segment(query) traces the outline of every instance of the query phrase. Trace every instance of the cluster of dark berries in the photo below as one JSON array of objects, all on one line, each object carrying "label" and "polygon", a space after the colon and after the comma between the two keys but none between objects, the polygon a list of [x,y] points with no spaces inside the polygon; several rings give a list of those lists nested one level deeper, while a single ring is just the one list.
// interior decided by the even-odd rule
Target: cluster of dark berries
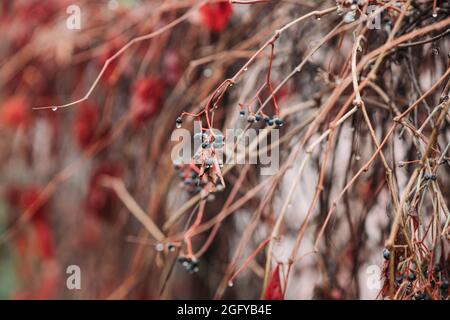
[{"label": "cluster of dark berries", "polygon": [[247,117],[247,122],[250,123],[255,123],[260,121],[261,117],[262,116],[257,115],[253,116],[254,115],[251,115]]},{"label": "cluster of dark berries", "polygon": [[274,126],[278,128],[282,126],[283,126],[284,123],[283,120],[277,117],[273,118],[271,118],[267,116],[264,117],[264,121],[267,125],[271,126],[276,125]]},{"label": "cluster of dark berries", "polygon": [[[439,290],[440,294],[443,299],[447,299],[449,292],[449,281],[445,276],[443,271],[440,265],[438,264],[431,270],[431,277],[429,277],[430,271],[425,269],[422,270],[423,276],[429,283],[431,289],[435,289]],[[397,275],[395,278],[395,286],[398,287],[406,280],[407,281],[406,288],[409,293],[412,291],[412,283],[418,279],[415,269],[406,270],[404,274]],[[413,299],[418,300],[427,300],[431,298],[426,292],[418,291],[413,297]]]},{"label": "cluster of dark berries", "polygon": [[198,262],[198,260],[189,258],[190,257],[188,257],[183,256],[178,258],[178,262],[184,267],[185,267],[188,272],[191,273],[195,273],[199,271]]},{"label": "cluster of dark berries", "polygon": [[221,149],[225,144],[225,139],[223,135],[221,134],[210,135],[207,131],[203,133],[197,133],[193,136],[195,141],[200,141],[202,149],[210,149],[208,148]]},{"label": "cluster of dark berries", "polygon": [[440,283],[439,288],[441,291],[442,296],[447,297],[448,297],[449,281],[446,277],[445,273],[442,267],[438,264],[434,266],[434,274],[436,278]]},{"label": "cluster of dark berries", "polygon": [[[251,124],[259,122],[262,118],[264,121],[264,123],[269,126],[273,126],[274,124],[277,128],[282,127],[284,123],[283,120],[277,117],[271,118],[268,116],[264,115],[263,119],[262,117],[258,114],[252,115],[254,114],[251,114],[247,116],[247,122]],[[245,117],[246,113],[246,111],[242,109],[240,111],[240,115],[241,117]]]},{"label": "cluster of dark berries", "polygon": [[436,181],[437,179],[436,175],[434,174],[425,173],[424,176],[424,180],[426,181],[433,180],[431,181]]},{"label": "cluster of dark berries", "polygon": [[175,251],[176,245],[173,243],[169,243],[165,244],[161,243],[157,243],[155,246],[155,250],[159,252],[161,252],[165,250],[166,249],[170,252],[171,252]]},{"label": "cluster of dark berries", "polygon": [[217,150],[223,148],[225,144],[225,140],[224,136],[220,133],[213,134],[209,131],[202,133],[196,133],[194,136],[194,140],[201,143],[201,148],[195,153],[194,158],[196,161],[200,160],[201,162],[200,171],[202,174],[207,173],[209,169],[213,169],[212,172],[216,172],[221,170],[219,168],[215,168],[216,166],[221,167],[224,165],[220,157],[216,158]]},{"label": "cluster of dark berries", "polygon": [[175,165],[174,168],[179,171],[178,174],[179,177],[187,191],[192,194],[200,193],[205,185],[207,184],[207,181],[200,176],[196,171],[189,167],[184,168],[186,167],[179,165]]}]

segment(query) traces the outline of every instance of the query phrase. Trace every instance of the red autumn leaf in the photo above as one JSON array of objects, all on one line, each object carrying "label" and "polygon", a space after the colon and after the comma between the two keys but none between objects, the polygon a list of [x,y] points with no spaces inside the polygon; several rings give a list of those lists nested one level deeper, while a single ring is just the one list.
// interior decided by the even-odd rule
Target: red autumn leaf
[{"label": "red autumn leaf", "polygon": [[[37,206],[36,210],[31,218],[30,222],[33,229],[38,252],[41,259],[46,260],[50,259],[54,257],[54,251],[51,228],[49,222],[46,209],[44,205],[38,203],[41,190],[41,188],[34,186],[28,186],[24,187],[14,187],[7,191],[7,196],[10,204],[21,214],[32,206]],[[16,243],[19,245],[26,245],[29,241],[25,238],[23,238],[21,243]]]},{"label": "red autumn leaf", "polygon": [[232,5],[227,1],[222,2],[207,4],[203,5],[200,9],[200,13],[202,22],[210,31],[215,32],[220,32],[226,27],[233,12]]},{"label": "red autumn leaf", "polygon": [[[113,56],[122,48],[124,44],[121,39],[115,39],[108,44],[108,45],[103,51],[98,58],[98,65],[100,69],[103,68],[107,61]],[[119,62],[119,59],[113,59],[109,64],[103,74],[101,81],[109,86],[113,81],[113,76]]]},{"label": "red autumn leaf", "polygon": [[122,174],[122,169],[119,165],[105,163],[98,166],[91,176],[87,198],[86,206],[87,206],[88,213],[98,218],[110,222],[116,217],[112,216],[113,200],[115,196],[114,192],[102,185],[101,180],[104,176],[109,176],[120,177]]},{"label": "red autumn leaf", "polygon": [[38,220],[43,219],[44,221],[47,217],[45,208],[43,203],[38,203],[39,197],[40,191],[41,193],[41,188],[34,186],[26,186],[24,187],[11,187],[7,192],[7,197],[12,207],[13,207],[21,213],[22,213],[31,207],[36,206],[35,210],[33,212],[32,220]]},{"label": "red autumn leaf", "polygon": [[98,114],[98,110],[92,103],[86,102],[77,107],[77,112],[74,123],[73,130],[73,134],[76,141],[78,145],[82,148],[86,147],[93,142],[98,121],[99,116]]},{"label": "red autumn leaf", "polygon": [[284,298],[283,290],[282,289],[280,279],[280,264],[278,264],[272,272],[266,289],[265,295],[265,299],[268,300],[283,300]]},{"label": "red autumn leaf", "polygon": [[123,172],[122,167],[116,164],[102,163],[95,169],[91,175],[85,206],[86,206],[87,214],[82,223],[80,235],[80,245],[86,248],[91,248],[99,243],[102,222],[111,223],[116,221],[117,213],[114,209],[114,201],[116,197],[115,193],[110,189],[106,188],[100,183],[103,176],[109,176],[120,177]]},{"label": "red autumn leaf", "polygon": [[130,111],[135,125],[137,126],[148,120],[157,114],[161,106],[162,99],[164,92],[165,87],[163,82],[159,79],[152,77],[143,79],[137,80],[133,87],[133,91],[131,99],[131,109]]},{"label": "red autumn leaf", "polygon": [[0,119],[1,123],[5,125],[14,129],[17,129],[21,127],[28,128],[31,122],[31,115],[29,107],[28,109],[28,104],[25,98],[19,96],[15,96],[10,98],[1,106],[0,113]]},{"label": "red autumn leaf", "polygon": [[52,235],[51,228],[46,220],[37,220],[33,222],[34,230],[37,242],[38,249],[40,255],[43,260],[48,260],[54,258],[54,248],[52,239]]}]

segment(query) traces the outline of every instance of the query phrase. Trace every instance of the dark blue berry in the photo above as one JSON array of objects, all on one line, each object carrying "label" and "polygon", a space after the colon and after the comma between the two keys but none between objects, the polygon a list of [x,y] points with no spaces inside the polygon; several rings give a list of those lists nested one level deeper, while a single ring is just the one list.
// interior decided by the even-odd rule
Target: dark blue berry
[{"label": "dark blue berry", "polygon": [[189,265],[187,267],[187,271],[191,273],[193,273],[198,272],[199,268],[198,267],[198,261],[196,260],[191,260]]},{"label": "dark blue berry", "polygon": [[186,257],[178,257],[177,260],[179,263],[184,264],[190,260]]},{"label": "dark blue berry", "polygon": [[390,258],[390,253],[388,249],[384,249],[383,252],[383,256],[385,260],[389,260]]},{"label": "dark blue berry", "polygon": [[276,118],[274,121],[274,122],[277,127],[281,127],[284,123],[282,119]]},{"label": "dark blue berry", "polygon": [[182,121],[181,117],[177,117],[176,122],[176,127],[179,128],[181,127]]}]

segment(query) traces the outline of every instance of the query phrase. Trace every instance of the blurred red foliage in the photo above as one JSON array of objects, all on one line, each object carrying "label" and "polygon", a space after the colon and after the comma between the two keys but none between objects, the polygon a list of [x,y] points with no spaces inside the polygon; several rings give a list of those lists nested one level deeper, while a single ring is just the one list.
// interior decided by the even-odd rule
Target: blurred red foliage
[{"label": "blurred red foliage", "polygon": [[28,104],[25,98],[18,96],[14,96],[5,101],[0,110],[0,119],[1,123],[11,128],[15,129],[22,128],[27,129],[31,123],[32,119]]},{"label": "blurred red foliage", "polygon": [[19,2],[16,9],[18,14],[19,18],[30,23],[38,25],[47,23],[52,21],[53,16],[59,12],[60,6],[59,2],[68,2],[64,1],[46,0],[48,1],[29,1]]},{"label": "blurred red foliage", "polygon": [[118,211],[113,210],[116,197],[113,191],[104,187],[101,182],[102,176],[108,176],[121,177],[123,174],[123,167],[119,165],[105,162],[97,166],[91,175],[85,206],[86,206],[87,214],[83,219],[81,231],[81,245],[90,248],[97,246],[100,241],[100,234],[102,226],[102,222],[113,223],[116,219],[118,215],[114,214]]},{"label": "blurred red foliage", "polygon": [[225,2],[213,3],[204,5],[200,9],[201,18],[203,23],[210,31],[215,32],[220,32],[226,27],[233,12],[232,5],[227,1],[223,1]]},{"label": "blurred red foliage", "polygon": [[21,187],[13,186],[8,189],[6,193],[8,201],[12,208],[22,212],[35,205],[38,206],[30,220],[43,220],[47,219],[46,209],[44,204],[37,203],[39,195],[41,191],[41,187],[30,185]]},{"label": "blurred red foliage", "polygon": [[265,295],[265,299],[268,300],[283,300],[284,298],[283,290],[282,289],[280,279],[280,264],[278,264],[272,272],[271,276],[266,289]]},{"label": "blurred red foliage", "polygon": [[89,187],[86,204],[89,214],[107,222],[111,222],[115,219],[111,214],[115,210],[111,210],[113,203],[112,201],[115,196],[113,191],[104,187],[101,182],[102,177],[105,176],[121,177],[123,173],[123,168],[119,165],[106,162],[99,165],[93,172],[90,179]]},{"label": "blurred red foliage", "polygon": [[[54,258],[54,244],[53,244],[51,227],[46,206],[39,202],[39,196],[42,191],[40,187],[29,185],[31,186],[19,187],[11,187],[7,192],[7,198],[11,206],[21,214],[33,206],[38,206],[34,212],[33,210],[33,215],[30,219],[31,225],[33,232],[32,236],[34,237],[39,257],[43,260],[48,260]],[[21,246],[27,246],[28,241],[24,240],[24,241],[16,243]],[[25,250],[21,247],[21,251]]]},{"label": "blurred red foliage", "polygon": [[131,114],[135,127],[150,119],[157,114],[160,109],[163,96],[165,89],[165,84],[160,79],[153,77],[149,77],[143,79],[137,80],[133,86],[133,90],[131,98]]},{"label": "blurred red foliage", "polygon": [[48,260],[54,258],[54,248],[52,236],[51,227],[47,220],[34,220],[33,225],[34,231],[39,251],[43,260]]},{"label": "blurred red foliage", "polygon": [[[107,61],[119,51],[125,44],[123,40],[119,38],[116,38],[108,43],[98,58],[97,61],[98,66],[100,69],[103,68]],[[111,85],[114,81],[114,74],[117,67],[119,63],[120,59],[113,59],[109,64],[103,75],[100,80],[106,85]]]},{"label": "blurred red foliage", "polygon": [[19,48],[28,43],[33,36],[33,31],[38,26],[45,25],[51,22],[58,13],[62,11],[60,10],[69,4],[68,0],[48,0],[44,1],[36,0],[29,0],[25,1],[4,1],[6,3],[4,10],[0,10],[1,13],[6,12],[6,16],[3,20],[8,24],[8,29],[5,36],[11,40],[11,44],[16,48]]},{"label": "blurred red foliage", "polygon": [[77,143],[80,148],[85,148],[91,144],[94,140],[97,126],[99,119],[99,115],[98,108],[93,104],[89,102],[83,102],[77,109],[73,127],[73,135]]}]

